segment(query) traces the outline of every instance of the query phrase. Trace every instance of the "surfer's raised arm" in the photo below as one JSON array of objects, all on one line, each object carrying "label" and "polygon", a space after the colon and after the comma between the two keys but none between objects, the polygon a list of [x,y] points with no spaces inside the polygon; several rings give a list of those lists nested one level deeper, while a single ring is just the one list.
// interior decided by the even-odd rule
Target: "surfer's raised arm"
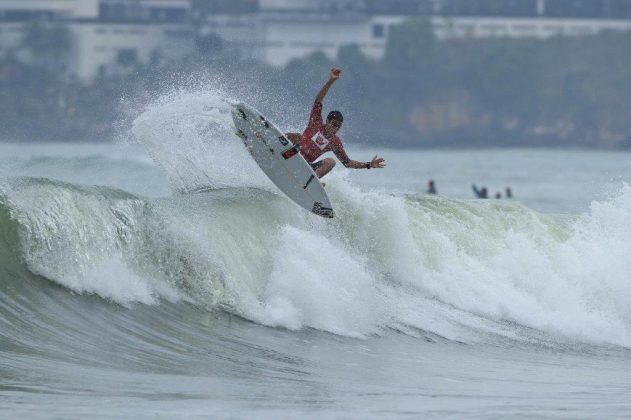
[{"label": "surfer's raised arm", "polygon": [[[330,72],[329,78],[320,90],[316,96],[315,103],[319,103],[321,105],[330,88],[335,81],[341,77],[342,70],[338,68],[333,68]],[[302,141],[302,133],[285,133],[285,136],[294,144],[300,144]],[[314,113],[313,109],[311,117],[310,115],[310,120],[321,120],[321,108],[317,108]]]},{"label": "surfer's raised arm", "polygon": [[334,67],[330,72],[329,78],[317,94],[309,118],[308,124],[303,133],[286,133],[285,137],[293,143],[299,145],[299,152],[310,165],[320,179],[326,174],[337,164],[333,158],[327,158],[316,160],[324,153],[333,151],[337,158],[345,167],[355,169],[362,169],[381,168],[385,167],[385,160],[377,155],[371,161],[367,162],[356,161],[349,158],[345,151],[341,139],[336,135],[342,126],[344,118],[341,112],[336,110],[330,111],[326,117],[326,122],[322,118],[323,101],[333,83],[340,78],[342,70]]},{"label": "surfer's raised arm", "polygon": [[332,85],[336,80],[340,78],[342,70],[338,68],[331,69],[329,78],[327,81],[318,93],[315,100],[316,103],[322,103],[328,91]]}]

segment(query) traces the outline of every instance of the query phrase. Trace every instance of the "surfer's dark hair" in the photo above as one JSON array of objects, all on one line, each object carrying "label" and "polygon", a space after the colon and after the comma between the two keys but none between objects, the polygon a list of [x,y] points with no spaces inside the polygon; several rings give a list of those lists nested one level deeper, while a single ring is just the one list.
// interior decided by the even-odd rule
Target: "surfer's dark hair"
[{"label": "surfer's dark hair", "polygon": [[327,118],[327,122],[331,120],[336,120],[340,122],[341,124],[343,121],[343,116],[341,112],[336,110],[328,113]]}]

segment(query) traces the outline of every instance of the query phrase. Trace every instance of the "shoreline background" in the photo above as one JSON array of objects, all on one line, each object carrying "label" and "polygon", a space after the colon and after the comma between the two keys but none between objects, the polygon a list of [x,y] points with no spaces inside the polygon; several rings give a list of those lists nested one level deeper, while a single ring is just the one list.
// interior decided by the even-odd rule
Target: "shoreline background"
[{"label": "shoreline background", "polygon": [[[377,61],[368,59],[353,45],[342,47],[336,60],[330,60],[322,52],[291,61],[286,67],[278,69],[256,62],[240,60],[217,44],[210,51],[204,42],[182,61],[158,60],[149,64],[132,61],[126,64],[127,74],[100,75],[92,82],[68,79],[61,70],[73,44],[70,34],[61,23],[31,25],[19,50],[0,59],[0,138],[18,141],[37,139],[52,141],[108,141],[155,100],[171,93],[222,90],[233,98],[248,99],[275,121],[300,127],[308,114],[313,97],[331,67],[340,66],[344,71],[342,79],[330,93],[324,108],[342,110],[346,117],[345,141],[360,144],[415,148],[450,147],[458,148],[501,147],[528,147],[625,149],[631,147],[631,84],[629,80],[631,34],[624,32],[605,32],[590,36],[537,39],[458,39],[438,40],[426,20],[409,20],[390,29],[384,58]],[[59,44],[57,49],[41,51],[41,39],[50,39]],[[29,64],[18,58],[20,51],[28,51],[39,58]]]}]

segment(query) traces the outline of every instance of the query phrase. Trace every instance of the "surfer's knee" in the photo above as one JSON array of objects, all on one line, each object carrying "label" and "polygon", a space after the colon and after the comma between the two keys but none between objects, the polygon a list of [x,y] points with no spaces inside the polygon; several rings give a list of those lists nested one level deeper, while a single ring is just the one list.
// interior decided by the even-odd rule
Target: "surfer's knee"
[{"label": "surfer's knee", "polygon": [[320,178],[322,177],[332,170],[336,163],[334,159],[332,158],[326,158],[321,161],[322,163],[318,168],[316,171],[317,176]]},{"label": "surfer's knee", "polygon": [[327,158],[325,159],[324,159],[322,167],[323,170],[323,174],[325,174],[329,172],[335,167],[336,163],[336,161],[332,158]]}]

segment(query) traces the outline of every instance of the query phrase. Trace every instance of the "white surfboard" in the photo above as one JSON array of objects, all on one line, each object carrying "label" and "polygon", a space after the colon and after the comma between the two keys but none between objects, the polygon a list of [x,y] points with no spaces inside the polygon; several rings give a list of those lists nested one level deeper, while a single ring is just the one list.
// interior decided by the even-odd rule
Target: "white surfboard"
[{"label": "white surfboard", "polygon": [[243,103],[235,104],[232,111],[233,120],[237,130],[236,133],[241,139],[256,162],[273,183],[290,199],[302,207],[322,217],[331,218],[335,215],[327,195],[315,172],[299,152],[298,146],[291,143],[281,131],[259,113]]}]

